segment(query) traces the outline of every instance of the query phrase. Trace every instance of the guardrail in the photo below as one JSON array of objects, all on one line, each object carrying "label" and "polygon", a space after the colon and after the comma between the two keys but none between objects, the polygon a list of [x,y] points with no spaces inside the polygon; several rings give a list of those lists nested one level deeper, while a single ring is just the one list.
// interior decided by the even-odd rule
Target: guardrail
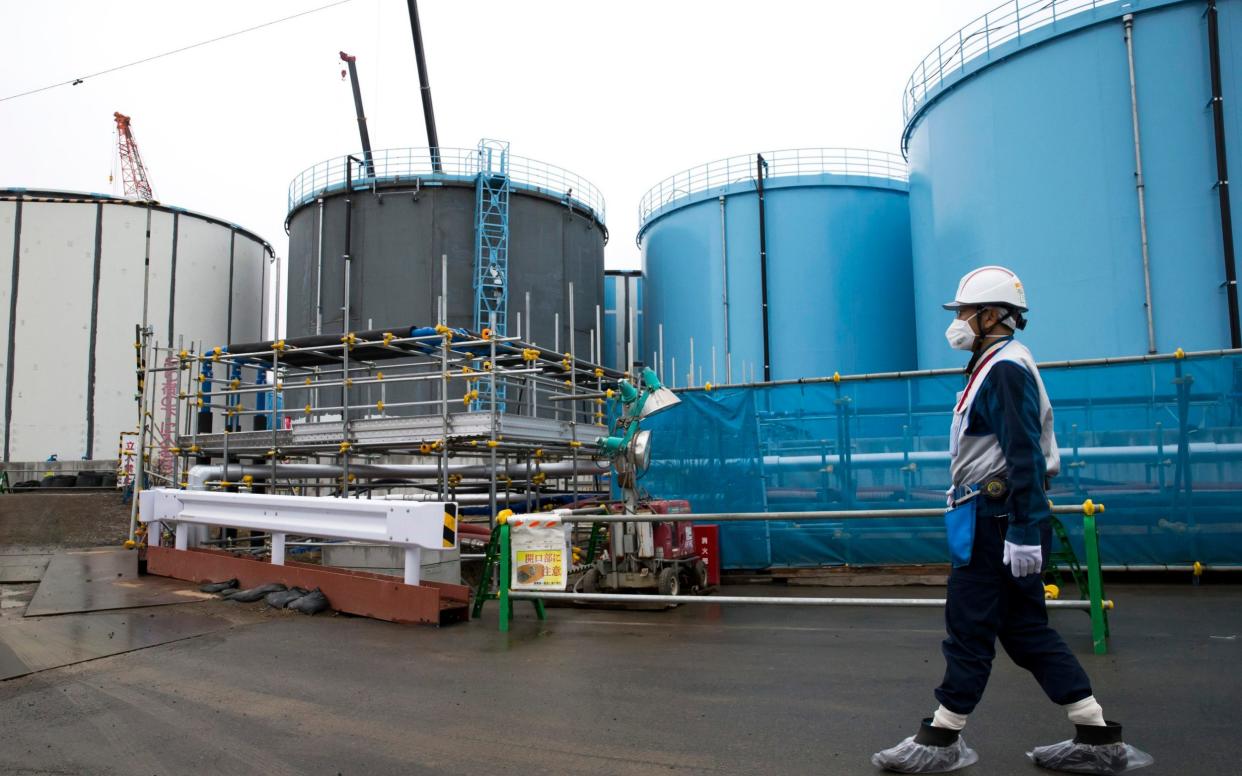
[{"label": "guardrail", "polygon": [[[499,631],[509,631],[513,600],[535,601],[538,617],[546,617],[543,601],[656,603],[671,604],[735,604],[801,606],[855,606],[944,607],[945,599],[771,597],[767,596],[684,596],[511,590],[512,545],[509,519],[521,520],[527,516],[515,515],[508,519],[502,512],[497,526],[499,553],[498,590],[494,597],[499,601]],[[555,510],[542,516],[555,515],[562,523],[627,523],[683,521],[704,522],[749,521],[837,521],[855,519],[881,519],[943,517],[945,510],[940,508],[850,510],[774,513],[710,513],[666,515],[619,515],[575,514],[573,510]],[[1082,517],[1088,584],[1088,600],[1050,600],[1045,603],[1050,608],[1087,610],[1091,616],[1093,652],[1106,655],[1109,632],[1106,612],[1114,607],[1114,602],[1103,599],[1103,592],[1096,515],[1104,512],[1104,505],[1088,500],[1079,505],[1053,506],[1051,510],[1054,515],[1078,515]]]},{"label": "guardrail", "polygon": [[[765,179],[781,177],[825,174],[848,175],[889,179],[904,182],[909,179],[906,161],[898,154],[864,149],[842,148],[811,148],[761,152],[767,165]],[[756,175],[756,154],[730,157],[702,164],[675,174],[657,184],[644,194],[639,205],[640,231],[649,219],[665,211],[684,198],[696,193],[754,179]]]},{"label": "guardrail", "polygon": [[408,585],[420,585],[421,549],[445,550],[457,548],[456,504],[442,502],[377,501],[329,497],[285,496],[155,488],[140,492],[140,520],[148,526],[148,547],[161,547],[161,524],[172,525],[174,534],[174,550],[188,550],[191,543],[190,530],[191,526],[218,526],[271,533],[271,564],[285,565],[285,539],[289,535],[381,543],[404,549],[404,582]]},{"label": "guardrail", "polygon": [[[352,183],[355,190],[365,190],[378,183],[448,180],[473,181],[487,166],[479,149],[443,148],[438,149],[443,172],[436,172],[433,167],[431,150],[427,148],[405,148],[378,150],[372,152],[374,175],[369,177],[360,165],[355,164]],[[528,158],[509,154],[506,160],[511,186],[569,201],[592,213],[601,223],[605,223],[605,201],[600,191],[591,183],[579,175],[563,168]],[[288,193],[288,213],[326,192],[344,190],[349,156],[342,156],[323,161],[303,171],[292,180]],[[354,158],[363,159],[363,152],[356,152]]]},{"label": "guardrail", "polygon": [[1072,15],[1112,3],[1107,0],[1012,0],[994,8],[948,37],[927,55],[915,69],[908,82],[903,97],[903,115],[907,124],[927,95],[947,77],[964,71],[967,62],[989,53],[995,48],[1012,40],[1020,40],[1022,35]]}]

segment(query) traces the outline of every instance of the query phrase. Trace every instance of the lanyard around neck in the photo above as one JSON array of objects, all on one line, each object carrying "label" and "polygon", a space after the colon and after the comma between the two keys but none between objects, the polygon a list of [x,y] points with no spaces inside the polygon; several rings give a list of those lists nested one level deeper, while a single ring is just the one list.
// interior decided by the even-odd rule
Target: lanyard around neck
[{"label": "lanyard around neck", "polygon": [[1013,340],[1011,339],[1006,339],[985,356],[972,372],[966,387],[955,409],[955,413],[961,412],[968,396],[975,381],[985,368],[990,361]]}]

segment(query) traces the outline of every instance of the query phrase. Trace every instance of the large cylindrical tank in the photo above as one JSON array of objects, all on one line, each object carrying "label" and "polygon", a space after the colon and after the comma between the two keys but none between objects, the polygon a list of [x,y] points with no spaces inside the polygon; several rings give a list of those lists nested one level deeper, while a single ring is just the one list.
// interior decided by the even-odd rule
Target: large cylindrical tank
[{"label": "large cylindrical tank", "polygon": [[[440,149],[442,172],[434,172],[427,148],[375,151],[373,172],[355,164],[350,175],[354,191],[346,196],[346,157],[329,160],[305,171],[291,183],[287,224],[290,237],[287,333],[291,336],[437,323],[437,300],[446,287],[448,326],[475,329],[476,224],[481,170],[500,170],[501,160],[482,149]],[[504,161],[508,179],[508,299],[506,335],[517,336],[520,314],[522,338],[566,353],[569,349],[569,284],[574,286],[575,354],[586,360],[603,295],[604,203],[597,189],[579,176],[551,165],[510,155]],[[350,302],[349,326],[343,324],[346,199],[352,206]],[[488,228],[499,226],[500,216],[492,211]],[[447,284],[440,269],[447,256]]]},{"label": "large cylindrical tank", "polygon": [[[144,309],[154,345],[195,347],[237,340],[262,340],[268,313],[266,304],[272,249],[266,241],[235,224],[179,208],[101,195],[0,188],[0,259],[10,263],[0,268],[0,337],[4,384],[0,405],[4,418],[4,461],[42,461],[55,454],[61,460],[114,458],[121,432],[137,430],[135,328],[143,322]],[[150,219],[149,265],[147,261],[147,215]],[[168,421],[157,407],[157,425]]]},{"label": "large cylindrical tank", "polygon": [[[642,197],[638,238],[645,270],[645,351],[654,351],[665,382],[678,385],[764,380],[765,355],[763,329],[765,301],[767,306],[770,375],[771,379],[907,369],[915,365],[906,166],[900,157],[882,152],[841,149],[803,149],[734,157],[696,167],[666,179]],[[762,219],[757,176],[760,155],[765,163]],[[761,255],[761,230],[766,263]]]},{"label": "large cylindrical tank", "polygon": [[[908,151],[919,365],[931,369],[962,364],[941,336],[950,317],[939,306],[953,294],[960,275],[981,264],[1003,264],[1017,271],[1025,285],[1032,314],[1024,338],[1040,360],[1142,354],[1150,350],[1133,118],[1136,110],[1145,199],[1154,346],[1159,351],[1212,349],[1231,346],[1212,101],[1211,52],[1205,3],[1168,0],[1098,3],[1059,1],[1002,6],[950,36],[918,68],[907,87],[905,143]],[[1242,2],[1219,2],[1218,6],[1225,146],[1241,164]],[[1126,24],[1132,23],[1133,101]],[[1234,214],[1242,200],[1230,195]]]}]

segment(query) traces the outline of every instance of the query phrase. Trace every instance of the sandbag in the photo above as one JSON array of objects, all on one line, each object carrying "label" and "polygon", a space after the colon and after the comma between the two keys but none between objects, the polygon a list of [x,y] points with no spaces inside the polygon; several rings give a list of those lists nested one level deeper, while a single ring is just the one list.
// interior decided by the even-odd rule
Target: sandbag
[{"label": "sandbag", "polygon": [[199,588],[200,592],[209,593],[220,593],[238,587],[238,579],[234,578],[224,581],[204,584]]},{"label": "sandbag", "polygon": [[316,590],[296,599],[288,604],[287,608],[311,615],[329,609],[329,603],[326,597],[320,590]]},{"label": "sandbag", "polygon": [[234,592],[230,595],[225,594],[228,600],[239,602],[254,602],[264,598],[269,593],[284,591],[287,589],[285,585],[277,583],[269,584]]},{"label": "sandbag", "polygon": [[308,590],[296,587],[285,591],[280,591],[269,593],[264,597],[264,601],[268,606],[279,609],[287,607],[290,603],[308,594]]}]

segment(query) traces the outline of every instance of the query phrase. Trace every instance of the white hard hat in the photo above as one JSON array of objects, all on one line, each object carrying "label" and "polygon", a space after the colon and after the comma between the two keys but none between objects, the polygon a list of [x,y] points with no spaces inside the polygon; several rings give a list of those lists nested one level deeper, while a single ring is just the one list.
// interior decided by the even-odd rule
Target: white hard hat
[{"label": "white hard hat", "polygon": [[967,273],[960,281],[954,300],[943,305],[945,309],[952,310],[969,306],[1003,306],[1019,312],[1027,312],[1025,291],[1020,280],[1012,271],[1000,266],[984,266]]}]

